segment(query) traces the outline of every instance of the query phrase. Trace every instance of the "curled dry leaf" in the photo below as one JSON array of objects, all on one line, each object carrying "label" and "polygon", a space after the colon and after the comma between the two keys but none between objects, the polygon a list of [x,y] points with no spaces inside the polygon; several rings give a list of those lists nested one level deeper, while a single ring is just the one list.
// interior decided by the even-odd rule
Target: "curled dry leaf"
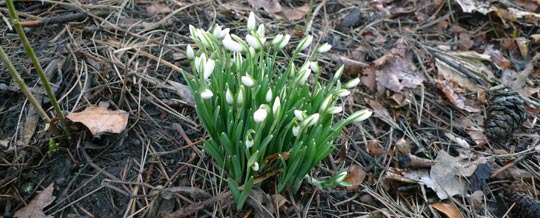
[{"label": "curled dry leaf", "polygon": [[352,185],[345,188],[348,190],[355,190],[362,184],[365,179],[367,174],[361,166],[354,164],[353,164],[348,168],[347,173],[347,175],[344,181],[351,184]]},{"label": "curled dry leaf", "polygon": [[451,204],[439,202],[436,202],[430,205],[434,206],[433,207],[444,214],[449,218],[461,218],[462,216],[459,211],[454,204]]},{"label": "curled dry leaf", "polygon": [[66,116],[69,119],[74,122],[79,122],[86,126],[94,136],[96,136],[102,133],[120,133],[126,128],[128,120],[129,115],[126,111],[120,110],[108,110],[107,108],[98,106],[91,106],[80,112],[71,113]]},{"label": "curled dry leaf", "polygon": [[53,194],[53,184],[50,184],[47,188],[35,196],[29,204],[15,212],[14,217],[21,218],[51,218],[54,216],[48,216],[44,213],[43,209],[52,203],[56,198]]}]

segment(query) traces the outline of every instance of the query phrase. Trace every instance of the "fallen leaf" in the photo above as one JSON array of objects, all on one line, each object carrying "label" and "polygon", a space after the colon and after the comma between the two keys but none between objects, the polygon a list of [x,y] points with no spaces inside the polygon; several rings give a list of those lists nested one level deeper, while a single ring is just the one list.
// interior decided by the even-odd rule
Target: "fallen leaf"
[{"label": "fallen leaf", "polygon": [[490,1],[467,0],[455,0],[461,8],[463,12],[467,13],[478,12],[479,12],[485,15],[490,12],[494,10],[490,5]]},{"label": "fallen leaf", "polygon": [[304,4],[303,6],[295,8],[291,8],[293,9],[283,6],[282,7],[282,13],[286,16],[289,21],[304,19],[310,8],[309,4]]},{"label": "fallen leaf", "polygon": [[56,198],[53,194],[53,184],[51,184],[41,192],[36,195],[29,204],[15,212],[14,217],[19,218],[53,218],[53,216],[48,216],[44,213],[43,209],[52,203]]},{"label": "fallen leaf", "polygon": [[262,8],[269,13],[274,14],[282,11],[282,8],[278,0],[269,0],[271,1],[263,0],[248,0],[248,3],[255,9]]},{"label": "fallen leaf", "polygon": [[396,57],[391,61],[386,62],[380,69],[376,71],[376,79],[379,84],[395,92],[400,92],[404,88],[414,88],[420,85],[424,80],[423,76],[420,74],[412,62],[412,56],[409,55],[408,57]]},{"label": "fallen leaf", "polygon": [[451,204],[439,202],[436,202],[430,205],[433,206],[433,207],[444,214],[449,218],[461,218],[462,216],[459,211],[454,204]]},{"label": "fallen leaf", "polygon": [[375,139],[371,140],[367,143],[368,152],[374,155],[379,156],[386,153],[386,151],[382,148],[379,145],[379,141]]},{"label": "fallen leaf", "polygon": [[121,110],[108,110],[107,108],[99,106],[91,106],[80,112],[71,113],[66,116],[69,119],[74,122],[79,122],[86,126],[94,136],[96,136],[102,133],[120,133],[126,128],[128,121],[129,114],[125,111]]},{"label": "fallen leaf", "polygon": [[394,118],[392,117],[388,111],[382,104],[377,101],[369,99],[365,99],[365,102],[372,108],[374,112],[374,116],[380,119],[394,128],[399,129],[400,129],[400,126],[396,123]]},{"label": "fallen leaf", "polygon": [[459,95],[455,90],[463,92],[459,88],[455,87],[454,88],[452,84],[450,84],[446,81],[440,81],[439,79],[438,83],[438,87],[444,94],[447,99],[456,107],[472,113],[481,112],[480,107],[477,103],[470,101],[464,97],[463,98],[463,94]]},{"label": "fallen leaf", "polygon": [[290,203],[289,202],[283,195],[279,194],[272,194],[271,197],[273,205],[274,203],[275,208],[280,208],[286,204],[286,203]]},{"label": "fallen leaf", "polygon": [[365,179],[367,174],[361,166],[354,164],[353,164],[348,168],[347,173],[347,175],[344,181],[351,184],[351,186],[345,187],[348,190],[355,190],[363,183]]},{"label": "fallen leaf", "polygon": [[500,51],[495,49],[494,49],[493,45],[488,45],[484,51],[484,55],[485,54],[489,55],[492,62],[497,68],[501,70],[510,68],[512,64],[511,61],[504,57]]},{"label": "fallen leaf", "polygon": [[151,3],[146,9],[147,13],[151,15],[155,15],[162,14],[170,13],[172,11],[168,6],[166,3],[158,2],[153,2],[155,3]]},{"label": "fallen leaf", "polygon": [[437,156],[435,165],[432,166],[430,173],[431,182],[425,184],[434,190],[440,199],[446,199],[456,195],[465,193],[466,189],[466,180],[460,176],[461,174],[459,170],[461,166],[459,162],[461,158],[448,155],[444,150],[439,151]]}]

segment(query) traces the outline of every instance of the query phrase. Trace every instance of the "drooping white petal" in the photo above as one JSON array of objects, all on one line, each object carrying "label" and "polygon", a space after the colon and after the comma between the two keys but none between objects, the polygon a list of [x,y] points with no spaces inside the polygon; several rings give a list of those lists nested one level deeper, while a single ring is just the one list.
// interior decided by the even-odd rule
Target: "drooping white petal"
[{"label": "drooping white petal", "polygon": [[294,124],[296,125],[293,125],[292,130],[292,132],[294,136],[298,136],[300,130],[300,126],[298,124]]},{"label": "drooping white petal", "polygon": [[326,43],[322,45],[317,49],[318,53],[325,53],[329,51],[332,47],[330,44]]},{"label": "drooping white petal", "polygon": [[250,76],[242,76],[241,78],[242,84],[243,84],[248,87],[253,87],[255,82],[254,81]]},{"label": "drooping white petal", "polygon": [[260,108],[256,111],[255,112],[253,116],[256,123],[260,123],[264,121],[266,118],[268,114],[268,113],[264,108]]},{"label": "drooping white petal", "polygon": [[360,79],[358,78],[354,78],[356,79],[353,79],[344,84],[345,87],[348,88],[353,88],[357,86],[360,82]]},{"label": "drooping white petal", "polygon": [[214,70],[216,62],[212,59],[209,59],[204,66],[204,75],[203,73],[204,79],[208,79]]},{"label": "drooping white petal", "polygon": [[287,34],[282,38],[284,39],[280,42],[279,46],[279,50],[280,50],[285,47],[288,43],[290,39],[291,36],[288,34]]},{"label": "drooping white petal", "polygon": [[338,91],[337,90],[336,95],[337,95],[341,97],[345,97],[349,95],[351,93],[350,91],[345,89],[342,89]]},{"label": "drooping white petal", "polygon": [[330,95],[326,97],[323,101],[320,107],[319,111],[322,112],[326,111],[328,109],[332,102],[331,103],[332,97],[332,95]]},{"label": "drooping white petal", "polygon": [[194,52],[193,48],[189,45],[187,45],[186,48],[186,55],[189,60],[193,60],[194,56]]},{"label": "drooping white petal", "polygon": [[319,119],[320,115],[319,113],[314,113],[316,114],[313,114],[304,119],[300,125],[304,127],[308,127],[313,125],[317,123]]},{"label": "drooping white petal", "polygon": [[343,110],[342,106],[335,106],[331,107],[328,111],[328,113],[332,114],[336,114],[342,112]]},{"label": "drooping white petal", "polygon": [[201,98],[204,99],[209,99],[213,96],[213,92],[209,89],[204,89],[200,94]]},{"label": "drooping white petal", "polygon": [[280,111],[281,104],[279,96],[277,96],[274,101],[272,109],[273,114],[276,116],[278,116]]},{"label": "drooping white petal", "polygon": [[302,46],[300,47],[299,47],[299,51],[301,51],[305,49],[311,44],[313,40],[313,36],[309,35],[305,37],[300,41],[299,46]]},{"label": "drooping white petal", "polygon": [[309,66],[311,70],[315,73],[319,73],[320,71],[320,69],[317,62],[310,62]]},{"label": "drooping white petal", "polygon": [[271,42],[272,45],[275,45],[281,42],[282,41],[284,36],[282,35],[284,34],[279,34],[275,36]]},{"label": "drooping white petal", "polygon": [[227,89],[225,97],[226,101],[229,105],[233,104],[234,98],[231,91],[229,90],[231,89]]},{"label": "drooping white petal", "polygon": [[253,171],[258,171],[259,170],[259,166],[258,162],[255,162],[252,166]]},{"label": "drooping white petal", "polygon": [[265,99],[267,103],[270,103],[273,97],[273,94],[271,89],[269,89],[266,94]]},{"label": "drooping white petal", "polygon": [[241,44],[235,41],[229,37],[225,37],[222,41],[224,47],[229,50],[233,52],[242,52],[244,48],[243,47]]},{"label": "drooping white petal", "polygon": [[356,112],[351,115],[350,115],[349,119],[352,119],[353,122],[360,122],[370,117],[373,113],[371,110],[364,109]]},{"label": "drooping white petal", "polygon": [[297,120],[302,121],[304,120],[307,115],[306,115],[304,111],[300,110],[294,110],[294,114]]}]

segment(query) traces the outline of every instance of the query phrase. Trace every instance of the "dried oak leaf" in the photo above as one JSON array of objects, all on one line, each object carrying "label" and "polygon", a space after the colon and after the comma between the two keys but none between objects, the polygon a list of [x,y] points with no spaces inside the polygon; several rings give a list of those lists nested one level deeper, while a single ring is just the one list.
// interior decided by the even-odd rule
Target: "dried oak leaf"
[{"label": "dried oak leaf", "polygon": [[74,122],[79,122],[86,126],[94,136],[96,136],[102,133],[120,133],[126,128],[128,120],[129,115],[126,111],[120,110],[108,110],[107,108],[98,106],[91,106],[80,112],[71,113],[66,116],[69,119]]},{"label": "dried oak leaf", "polygon": [[53,184],[51,184],[41,192],[36,195],[29,204],[15,212],[14,217],[19,218],[53,218],[53,216],[49,216],[44,213],[43,209],[52,203],[56,198],[53,194]]}]

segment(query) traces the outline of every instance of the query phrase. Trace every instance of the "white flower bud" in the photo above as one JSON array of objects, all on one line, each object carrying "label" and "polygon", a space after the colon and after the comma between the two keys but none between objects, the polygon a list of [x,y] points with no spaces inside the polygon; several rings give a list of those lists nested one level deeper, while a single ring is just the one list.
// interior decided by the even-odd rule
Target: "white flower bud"
[{"label": "white flower bud", "polygon": [[326,43],[318,47],[317,52],[320,53],[325,53],[329,51],[332,47],[330,44]]},{"label": "white flower bud", "polygon": [[272,45],[275,45],[281,42],[282,41],[284,36],[281,34],[279,34],[275,36],[271,42]]},{"label": "white flower bud", "polygon": [[332,106],[334,107],[330,107],[328,110],[328,113],[332,114],[336,114],[342,112],[343,110],[344,109],[340,106]]},{"label": "white flower bud", "polygon": [[252,12],[250,12],[247,23],[247,30],[250,31],[254,31],[256,27],[256,25],[255,14]]},{"label": "white flower bud", "polygon": [[265,99],[267,103],[270,103],[273,97],[273,94],[271,89],[269,89],[266,94]]},{"label": "white flower bud", "polygon": [[253,116],[256,123],[260,123],[264,121],[266,118],[268,114],[268,111],[264,108],[262,106],[256,111],[255,112]]},{"label": "white flower bud", "polygon": [[222,27],[218,25],[217,24],[214,28],[213,33],[214,37],[218,39],[220,39],[222,35]]},{"label": "white flower bud", "polygon": [[358,78],[354,78],[356,79],[353,79],[344,84],[345,87],[348,88],[353,88],[357,86],[360,82],[360,79]]},{"label": "white flower bud", "polygon": [[300,129],[300,125],[299,127],[298,123],[294,123],[292,128],[292,132],[294,136],[298,136]]},{"label": "white flower bud", "polygon": [[200,94],[201,98],[204,99],[209,99],[213,96],[213,92],[209,89],[204,89]]},{"label": "white flower bud", "polygon": [[309,65],[310,69],[315,73],[319,73],[320,71],[320,69],[317,62],[310,62]]},{"label": "white flower bud", "polygon": [[210,59],[205,63],[204,68],[204,73],[203,75],[204,79],[208,79],[213,72],[215,67],[216,62],[212,59]]},{"label": "white flower bud", "polygon": [[233,104],[234,99],[231,91],[229,90],[231,89],[227,89],[225,97],[226,101],[229,105]]},{"label": "white flower bud", "polygon": [[272,111],[274,115],[274,116],[278,117],[281,109],[281,104],[279,96],[277,96],[274,101],[272,109]]},{"label": "white flower bud", "polygon": [[351,92],[350,91],[345,89],[342,89],[338,91],[337,90],[336,95],[338,95],[340,97],[344,97],[348,96]]},{"label": "white flower bud", "polygon": [[364,109],[356,112],[351,115],[350,115],[348,119],[352,119],[353,122],[360,122],[370,117],[373,113],[371,110]]},{"label": "white flower bud", "polygon": [[255,162],[252,166],[253,171],[258,171],[259,170],[259,166],[258,162]]},{"label": "white flower bud", "polygon": [[334,75],[334,76],[333,80],[337,80],[335,81],[339,80],[339,79],[343,73],[344,71],[344,65],[342,65],[336,72]]},{"label": "white flower bud", "polygon": [[263,37],[265,36],[265,28],[264,24],[260,24],[258,27],[257,31],[256,31],[258,36]]},{"label": "white flower bud", "polygon": [[305,111],[299,110],[294,110],[294,114],[297,120],[299,121],[303,121],[306,117],[307,116]]},{"label": "white flower bud", "polygon": [[229,37],[226,37],[230,35],[227,35],[222,41],[223,44],[225,48],[233,52],[242,52],[244,48],[243,47],[241,44],[235,41]]},{"label": "white flower bud", "polygon": [[244,86],[240,87],[239,94],[238,92],[237,99],[237,106],[240,107],[243,105],[244,95],[244,87],[242,87]]},{"label": "white flower bud", "polygon": [[279,46],[279,50],[283,49],[288,43],[290,39],[291,36],[288,34],[287,34],[282,38],[284,39],[280,42]]},{"label": "white flower bud", "polygon": [[313,114],[304,119],[300,125],[304,127],[308,127],[313,125],[317,123],[319,119],[320,115],[319,113],[314,113],[316,114]]},{"label": "white flower bud", "polygon": [[297,79],[298,83],[302,84],[306,84],[308,78],[311,74],[311,69],[307,68],[309,69],[305,69],[300,71]]},{"label": "white flower bud", "polygon": [[251,77],[247,75],[248,76],[242,76],[241,78],[242,84],[243,84],[248,87],[253,87],[255,82],[254,81]]},{"label": "white flower bud", "polygon": [[262,45],[260,44],[258,39],[249,34],[246,35],[246,40],[248,44],[249,45],[255,49],[259,49]]},{"label": "white flower bud", "polygon": [[199,57],[195,57],[195,67],[197,72],[199,73],[203,72],[204,65],[206,64],[206,55],[204,53]]},{"label": "white flower bud", "polygon": [[299,46],[302,46],[297,49],[300,51],[301,51],[305,49],[311,44],[313,40],[313,36],[309,35],[305,37],[300,41]]},{"label": "white flower bud", "polygon": [[251,132],[248,132],[248,135],[246,136],[246,140],[245,142],[246,148],[251,148],[254,144],[253,135],[252,137]]},{"label": "white flower bud", "polygon": [[319,109],[319,112],[323,112],[327,110],[328,109],[332,102],[331,101],[332,99],[332,95],[330,95],[326,97],[323,101]]},{"label": "white flower bud", "polygon": [[253,57],[255,56],[256,52],[254,48],[250,46],[249,49],[250,56]]},{"label": "white flower bud", "polygon": [[194,56],[194,52],[193,48],[189,45],[187,45],[186,48],[186,55],[188,59],[189,60],[193,60]]},{"label": "white flower bud", "polygon": [[196,34],[198,39],[200,40],[204,47],[209,47],[210,45],[210,43],[206,37],[208,36],[204,35],[207,33],[203,31],[197,31]]}]

